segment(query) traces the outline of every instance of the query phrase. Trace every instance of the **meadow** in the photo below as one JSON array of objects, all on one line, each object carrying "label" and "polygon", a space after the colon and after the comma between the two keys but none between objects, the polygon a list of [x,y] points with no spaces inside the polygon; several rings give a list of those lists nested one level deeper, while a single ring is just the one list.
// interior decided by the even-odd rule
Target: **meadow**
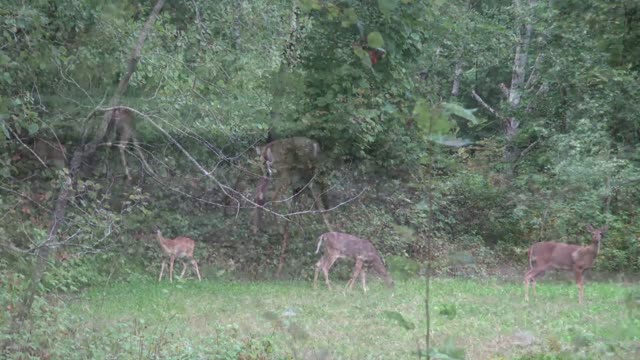
[{"label": "meadow", "polygon": [[[98,286],[59,302],[55,315],[48,315],[58,328],[36,341],[46,347],[49,358],[84,359],[410,359],[425,358],[425,279],[398,280],[394,289],[385,288],[380,281],[372,281],[368,293],[360,288],[345,292],[343,281],[334,280],[335,289],[329,291],[323,284],[314,290],[311,283],[302,281],[240,282],[209,280],[198,282],[193,279],[158,283],[148,278],[132,282]],[[538,296],[528,303],[524,302],[521,282],[492,279],[468,279],[436,278],[431,281],[431,298],[432,359],[572,359],[632,359],[640,356],[640,314],[631,294],[637,294],[637,287],[613,282],[587,282],[585,304],[578,306],[576,286],[565,281],[541,281],[538,285]],[[37,330],[31,336],[38,337]]]}]

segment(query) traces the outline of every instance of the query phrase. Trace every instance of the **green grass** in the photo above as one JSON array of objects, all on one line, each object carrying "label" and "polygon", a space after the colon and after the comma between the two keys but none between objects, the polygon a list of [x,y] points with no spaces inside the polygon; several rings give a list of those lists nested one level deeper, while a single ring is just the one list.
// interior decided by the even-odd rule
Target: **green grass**
[{"label": "green grass", "polygon": [[[394,359],[417,358],[418,346],[424,347],[425,325],[424,279],[396,282],[395,289],[389,290],[376,280],[366,294],[360,289],[345,293],[342,282],[335,280],[336,289],[328,291],[324,285],[315,291],[309,282],[224,282],[206,280],[200,283],[192,280],[159,284],[150,280],[92,288],[63,309],[57,322],[65,325],[61,332],[66,335],[62,340],[51,344],[53,354],[65,354],[65,358],[185,358],[256,359],[269,358]],[[585,305],[578,306],[576,285],[565,282],[539,281],[538,296],[528,304],[524,302],[522,283],[505,283],[489,279],[480,280],[436,279],[432,281],[432,343],[439,351],[454,355],[464,351],[467,359],[512,358],[635,358],[640,353],[640,318],[625,306],[625,298],[633,289],[616,283],[586,283]],[[535,357],[530,354],[553,353],[557,357]]]}]

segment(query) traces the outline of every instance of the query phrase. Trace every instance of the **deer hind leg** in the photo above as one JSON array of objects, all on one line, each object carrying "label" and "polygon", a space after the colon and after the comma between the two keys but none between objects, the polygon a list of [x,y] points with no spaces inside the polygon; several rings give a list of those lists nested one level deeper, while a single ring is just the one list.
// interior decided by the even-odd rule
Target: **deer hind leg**
[{"label": "deer hind leg", "polygon": [[163,274],[166,264],[166,260],[163,260],[161,268],[161,270],[158,281],[160,282],[162,278]]},{"label": "deer hind leg", "polygon": [[125,172],[126,175],[128,180],[131,180],[131,177],[128,168],[126,160],[125,152],[126,150],[126,142],[120,142],[120,144],[118,145],[121,156],[121,158]]},{"label": "deer hind leg", "polygon": [[324,272],[325,281],[329,289],[333,288],[332,287],[330,282],[328,274],[330,269],[338,258],[337,256],[329,256],[328,258],[324,258],[326,259],[322,265],[323,274]]},{"label": "deer hind leg", "polygon": [[174,266],[175,258],[175,256],[171,256],[170,261],[170,282],[172,282]]},{"label": "deer hind leg", "polygon": [[366,283],[366,274],[367,270],[365,266],[362,270],[361,275],[362,284],[363,288],[363,291],[366,293],[368,289],[367,290]]},{"label": "deer hind leg", "polygon": [[313,285],[314,289],[318,288],[317,287],[317,281],[319,272],[323,266],[325,260],[325,256],[323,255],[315,265],[315,269]]},{"label": "deer hind leg", "polygon": [[576,270],[575,274],[576,276],[576,282],[578,287],[579,295],[579,304],[583,304],[584,291],[583,272],[582,270]]},{"label": "deer hind leg", "polygon": [[535,286],[536,284],[536,278],[544,273],[546,269],[543,267],[536,266],[528,271],[525,276],[525,281],[524,279],[525,287],[525,301],[529,301],[529,287],[530,283],[531,283],[534,290],[534,296],[536,296]]},{"label": "deer hind leg", "polygon": [[183,269],[180,275],[180,278],[183,278],[185,273],[187,269],[187,265],[185,261],[183,261],[185,260],[181,261],[183,266]]},{"label": "deer hind leg", "polygon": [[195,259],[193,258],[191,258],[191,263],[195,270],[199,281],[201,281],[201,276],[200,274],[198,265]]},{"label": "deer hind leg", "polygon": [[363,261],[357,257],[356,262],[354,268],[354,273],[353,271],[352,277],[347,284],[347,286],[351,289],[353,289],[353,287],[356,281],[362,270],[363,265]]}]

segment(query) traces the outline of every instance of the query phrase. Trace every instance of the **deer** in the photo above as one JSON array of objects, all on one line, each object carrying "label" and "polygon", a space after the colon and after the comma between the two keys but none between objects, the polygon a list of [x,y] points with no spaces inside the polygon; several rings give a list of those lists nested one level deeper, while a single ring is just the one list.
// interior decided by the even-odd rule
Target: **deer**
[{"label": "deer", "polygon": [[[174,239],[167,239],[163,237],[160,230],[156,228],[157,239],[162,249],[166,255],[170,257],[169,274],[170,282],[172,282],[173,275],[174,263],[176,258],[181,260],[183,264],[183,269],[180,277],[182,278],[186,270],[187,266],[183,259],[185,258],[189,259],[196,272],[199,281],[202,281],[197,263],[193,256],[195,245],[195,241],[190,238],[181,236]],[[166,264],[166,258],[163,261],[159,278],[159,282],[162,280],[163,274]]]},{"label": "deer", "polygon": [[256,151],[259,156],[262,163],[266,168],[266,172],[269,178],[273,175],[274,171],[274,162],[280,170],[284,171],[293,168],[302,168],[306,169],[313,168],[315,160],[318,158],[320,149],[317,142],[308,138],[299,136],[283,139],[275,140],[264,146],[256,146]]},{"label": "deer", "polygon": [[119,107],[115,107],[111,110],[104,113],[104,121],[107,125],[105,132],[106,138],[107,136],[106,146],[111,146],[114,139],[117,134],[118,140],[117,144],[121,156],[121,160],[128,180],[132,180],[128,167],[125,155],[126,148],[129,142],[132,142],[143,164],[149,172],[150,168],[145,159],[138,145],[138,142],[135,135],[135,121],[134,112],[127,108]]},{"label": "deer", "polygon": [[[273,185],[275,189],[273,200],[279,200],[287,188],[298,189],[303,187],[310,182],[314,176],[319,155],[319,144],[315,141],[305,137],[292,137],[272,141],[264,146],[256,146],[256,151],[260,159],[260,164],[263,169],[263,176],[260,177],[256,190],[255,203],[264,206],[268,189]],[[257,207],[254,217],[254,234],[260,226],[260,213]]]},{"label": "deer", "polygon": [[[263,173],[258,182],[255,192],[255,206],[252,218],[252,230],[255,235],[261,230],[262,218],[262,212],[268,201],[279,202],[290,211],[294,201],[301,192],[308,189],[312,197],[316,207],[329,231],[333,229],[330,223],[325,204],[327,204],[323,181],[318,180],[320,153],[320,147],[317,141],[304,137],[299,136],[279,139],[270,142],[264,146],[256,146],[256,150]],[[282,225],[283,238],[276,277],[280,276],[286,257],[286,251],[289,241],[289,222],[285,221]],[[285,196],[289,191],[293,193],[290,197]],[[315,184],[319,185],[320,191],[316,188]]]},{"label": "deer", "polygon": [[[592,225],[588,224],[585,229],[592,234],[592,245],[584,246],[554,242],[539,242],[534,244],[529,248],[528,253],[530,269],[525,275],[525,301],[529,301],[529,285],[532,284],[534,296],[536,296],[536,278],[542,276],[547,270],[557,270],[572,271],[575,273],[575,277],[579,292],[579,304],[583,304],[584,290],[584,286],[583,275],[586,270],[592,267],[599,252],[602,239],[608,229],[608,225],[603,226],[602,228],[594,229]],[[532,264],[535,260],[535,266]]]},{"label": "deer", "polygon": [[319,239],[315,253],[318,254],[324,241],[325,246],[323,255],[315,265],[314,284],[314,288],[317,288],[318,273],[322,269],[328,289],[332,288],[329,278],[329,271],[337,259],[342,258],[351,258],[355,259],[355,264],[352,276],[346,286],[352,289],[360,274],[362,281],[363,291],[367,293],[366,280],[366,269],[365,265],[370,265],[382,278],[388,287],[394,287],[394,282],[384,265],[383,261],[371,241],[359,238],[349,234],[337,232],[328,232],[319,236]]}]

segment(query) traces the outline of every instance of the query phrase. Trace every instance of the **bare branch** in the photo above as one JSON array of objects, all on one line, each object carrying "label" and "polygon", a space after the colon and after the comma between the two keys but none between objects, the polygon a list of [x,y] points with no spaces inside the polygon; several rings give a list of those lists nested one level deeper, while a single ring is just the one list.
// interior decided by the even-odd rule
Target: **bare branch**
[{"label": "bare branch", "polygon": [[10,128],[12,127],[6,126],[8,127],[4,127],[10,131],[14,136],[19,143],[30,152],[31,152],[38,161],[46,168],[48,168],[48,167],[42,159],[37,155],[35,151],[34,151],[22,141],[18,135]]},{"label": "bare branch", "polygon": [[475,91],[476,90],[472,90],[471,93],[473,98],[483,107],[495,116],[500,119],[504,121],[506,121],[506,120],[501,114],[486,103]]}]

